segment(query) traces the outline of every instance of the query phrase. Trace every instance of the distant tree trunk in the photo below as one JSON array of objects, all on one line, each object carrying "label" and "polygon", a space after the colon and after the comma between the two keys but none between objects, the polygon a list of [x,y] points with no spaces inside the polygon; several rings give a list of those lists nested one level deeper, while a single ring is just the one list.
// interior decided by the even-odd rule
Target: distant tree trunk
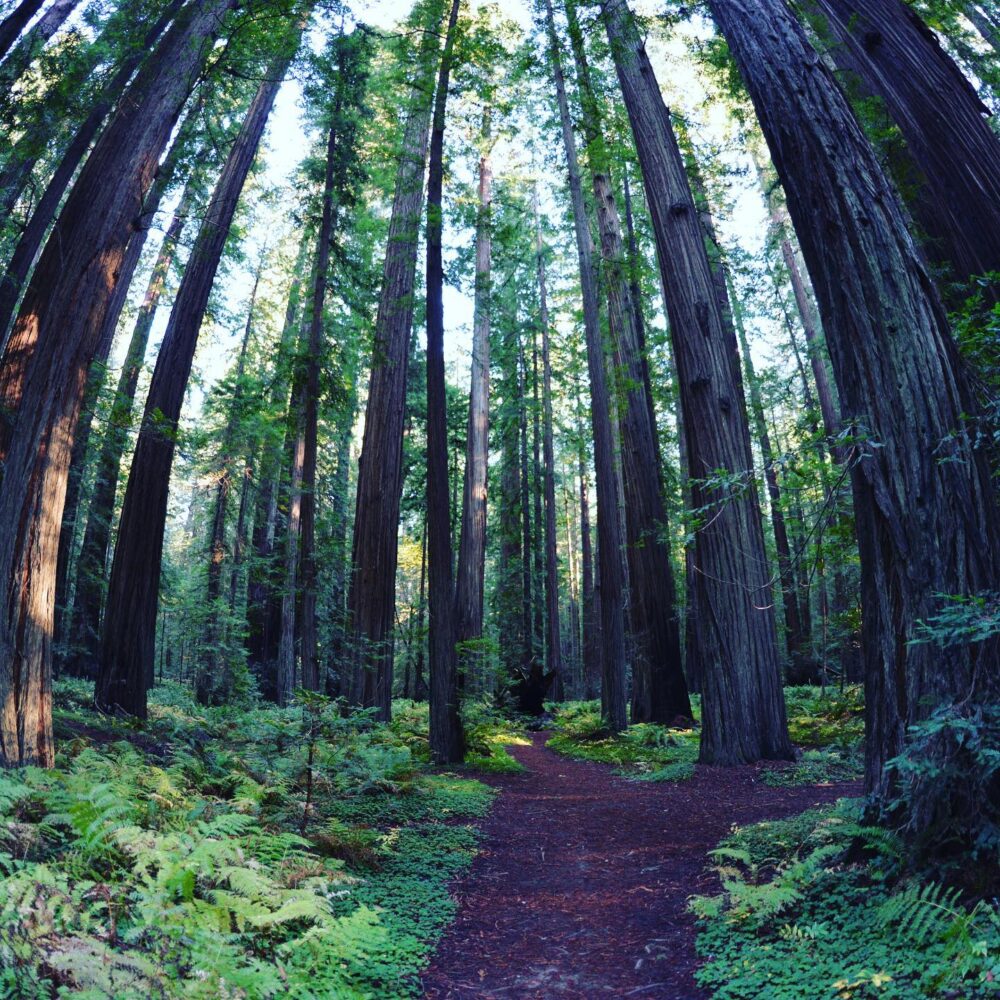
[{"label": "distant tree trunk", "polygon": [[[0,523],[20,526],[0,537],[0,577],[4,595],[0,617],[0,734],[3,764],[53,763],[50,705],[51,647],[58,540],[72,443],[91,358],[96,350],[119,266],[126,249],[131,221],[138,216],[173,126],[208,53],[214,32],[235,0],[206,0],[185,7],[154,53],[148,59],[88,159],[37,265],[0,367],[0,394],[7,412],[17,411],[16,429],[4,450],[4,474],[0,490]],[[21,360],[33,355],[32,365],[23,380]]]},{"label": "distant tree trunk", "polygon": [[982,9],[974,3],[963,4],[965,14],[984,40],[989,44],[996,54],[1000,55],[1000,21],[989,15]]},{"label": "distant tree trunk", "polygon": [[552,372],[550,349],[550,321],[549,317],[547,271],[536,188],[534,192],[534,208],[536,239],[536,262],[539,297],[543,376],[543,411],[544,494],[545,512],[544,537],[545,559],[545,592],[547,615],[547,651],[546,672],[554,676],[553,698],[558,702],[564,699],[564,686],[559,599],[558,560],[556,529],[555,466],[553,431]]},{"label": "distant tree trunk", "polygon": [[[644,178],[667,303],[690,466],[693,503],[703,519],[696,532],[696,591],[698,660],[703,672],[701,762],[728,765],[767,759],[788,759],[793,755],[787,729],[768,567],[758,501],[751,476],[753,461],[735,334],[706,249],[704,233],[669,115],[634,21],[625,0],[604,0],[602,10]],[[701,479],[715,477],[720,469],[733,480],[715,487]]]},{"label": "distant tree trunk", "polygon": [[[488,147],[491,141],[490,113],[486,111],[481,138],[484,146],[479,165],[479,210],[477,222],[475,306],[471,366],[471,378],[461,530],[457,568],[456,605],[458,643],[481,640],[483,628],[487,509],[489,426],[491,296],[492,170]],[[480,651],[472,655],[467,650],[462,653],[463,673],[483,662]]]},{"label": "distant tree trunk", "polygon": [[[812,49],[800,25],[780,0],[711,0],[712,10],[747,84],[783,186],[817,296],[846,421],[879,446],[855,445],[853,479],[862,576],[863,652],[866,670],[866,786],[876,796],[888,791],[884,764],[902,751],[907,727],[942,704],[984,705],[1000,698],[1000,651],[996,640],[950,648],[945,658],[934,644],[910,644],[919,623],[939,611],[941,594],[974,595],[995,588],[1000,566],[1000,530],[987,454],[972,446],[963,421],[978,412],[941,306],[910,237],[901,207],[836,82]],[[913,818],[917,831],[926,820],[917,801]]]},{"label": "distant tree trunk", "polygon": [[[948,293],[948,278],[967,285],[977,276],[1000,271],[1000,140],[983,116],[990,113],[970,83],[917,13],[900,0],[809,0],[824,16],[839,45],[832,52],[836,64],[859,77],[865,89],[879,96],[902,135],[917,172],[917,188],[910,205],[924,236],[925,251],[932,262],[945,270],[944,292]],[[992,294],[1000,299],[1000,286]]]},{"label": "distant tree trunk", "polygon": [[497,425],[501,449],[499,477],[499,571],[495,601],[498,620],[500,662],[508,681],[515,681],[524,667],[524,636],[522,601],[523,589],[522,566],[522,510],[520,476],[520,417],[521,407],[520,370],[517,344],[518,332],[513,323],[498,323],[501,336],[498,370],[502,375],[500,384],[501,404],[497,412]]},{"label": "distant tree trunk", "polygon": [[297,602],[302,500],[302,484],[305,449],[304,416],[301,397],[304,393],[298,392],[300,398],[295,410],[295,418],[290,479],[289,505],[286,526],[284,572],[281,605],[281,625],[277,664],[277,703],[282,706],[289,705],[296,685],[296,610]]},{"label": "distant tree trunk", "polygon": [[594,561],[592,547],[589,505],[589,488],[585,450],[582,435],[579,450],[579,492],[581,537],[582,593],[583,669],[585,698],[591,700],[599,696],[603,669],[600,636],[600,617],[595,606]]},{"label": "distant tree trunk", "polygon": [[170,271],[176,258],[180,238],[188,220],[194,200],[194,184],[189,181],[169,225],[150,276],[147,288],[135,322],[96,465],[94,490],[91,497],[82,544],[75,568],[75,593],[69,628],[69,650],[67,664],[71,672],[78,676],[96,677],[105,576],[115,503],[122,461],[132,427],[135,396],[155,315]]},{"label": "distant tree trunk", "polygon": [[378,313],[375,325],[373,359],[359,468],[348,606],[352,646],[352,665],[348,700],[357,707],[377,707],[379,719],[389,720],[391,712],[393,666],[392,641],[394,622],[399,510],[402,485],[402,446],[413,309],[414,283],[433,99],[434,64],[439,48],[440,0],[435,1],[423,34],[399,158]]},{"label": "distant tree trunk", "polygon": [[596,278],[592,257],[592,240],[589,230],[558,39],[551,0],[545,0],[550,59],[556,90],[569,176],[574,222],[581,275],[581,285],[586,333],[588,366],[590,378],[595,470],[599,513],[598,528],[601,590],[603,697],[607,722],[614,731],[623,731],[627,725],[626,715],[624,594],[625,588],[619,508],[619,494],[615,466],[610,399],[601,330]]},{"label": "distant tree trunk", "polygon": [[55,0],[28,32],[24,33],[0,66],[0,86],[10,87],[21,77],[52,37],[62,26],[76,7],[80,6],[81,0]]},{"label": "distant tree trunk", "polygon": [[355,399],[351,404],[350,417],[341,428],[337,451],[337,464],[331,506],[333,527],[332,548],[333,567],[329,602],[333,618],[326,684],[328,694],[339,696],[343,690],[343,660],[345,648],[347,561],[349,554],[347,547],[348,529],[347,503],[350,480],[351,447],[357,403]]},{"label": "distant tree trunk", "polygon": [[43,5],[44,0],[22,0],[7,17],[0,21],[0,60],[4,57],[11,49],[27,25]]},{"label": "distant tree trunk", "polygon": [[95,693],[96,703],[105,710],[146,717],[146,690],[143,680],[154,652],[150,632],[156,616],[170,474],[180,412],[207,303],[243,185],[254,160],[270,112],[293,52],[285,52],[265,68],[265,78],[254,97],[218,180],[181,282],[155,367],[126,491],[108,587],[107,606],[102,629],[100,670]]},{"label": "distant tree trunk", "polygon": [[458,708],[455,602],[454,598],[448,460],[447,402],[443,344],[444,327],[443,308],[442,213],[443,151],[446,107],[458,17],[461,0],[453,0],[437,84],[431,137],[428,182],[427,267],[426,293],[427,299],[427,483],[430,701],[430,746],[432,758],[439,763],[459,762],[464,758],[464,739]]},{"label": "distant tree trunk", "polygon": [[532,531],[530,474],[528,461],[527,406],[527,373],[524,347],[518,332],[518,351],[517,362],[518,382],[517,405],[519,436],[519,472],[518,481],[520,490],[521,560],[521,572],[522,624],[523,640],[522,671],[529,672],[535,655],[535,641],[533,617],[533,578],[532,569],[533,535]]},{"label": "distant tree trunk", "polygon": [[533,326],[532,331],[532,452],[531,473],[534,532],[532,554],[534,588],[537,598],[533,603],[533,633],[535,646],[541,659],[546,660],[546,631],[544,623],[544,613],[547,606],[544,600],[544,567],[543,480],[541,458],[541,411],[539,361],[537,330]]},{"label": "distant tree trunk", "polygon": [[[26,280],[65,194],[98,133],[141,61],[167,27],[182,0],[176,0],[144,37],[142,49],[138,49],[124,61],[70,142],[26,224],[0,281],[0,342],[4,341]],[[117,292],[124,280],[124,291],[113,300],[95,356],[100,360],[106,359],[131,275],[138,261],[146,228],[141,217],[152,218],[146,211],[137,211],[129,221],[129,249],[138,235],[137,254],[128,249],[120,272],[112,281]],[[28,344],[15,357],[5,350],[3,396],[5,417],[20,392],[33,352]],[[153,213],[163,192],[162,186],[155,183],[151,195],[155,201]],[[54,232],[61,233],[61,221]]]},{"label": "distant tree trunk", "polygon": [[427,520],[425,515],[421,539],[421,566],[418,605],[418,620],[417,625],[418,645],[413,684],[413,697],[415,701],[423,701],[426,697],[426,684],[424,680],[424,652],[425,640],[424,629],[426,606],[427,537]]}]

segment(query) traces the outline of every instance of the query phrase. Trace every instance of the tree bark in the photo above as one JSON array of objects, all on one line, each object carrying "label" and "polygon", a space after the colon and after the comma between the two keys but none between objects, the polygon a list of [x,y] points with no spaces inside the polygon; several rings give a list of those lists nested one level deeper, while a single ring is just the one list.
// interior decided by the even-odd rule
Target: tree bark
[{"label": "tree bark", "polygon": [[[1000,141],[983,116],[989,114],[974,88],[917,14],[900,0],[810,0],[823,15],[838,44],[831,53],[838,66],[859,77],[864,88],[880,97],[901,133],[917,171],[916,190],[909,201],[930,261],[944,272],[942,291],[950,298],[949,278],[967,287],[978,275],[1000,271]],[[1000,288],[993,287],[992,295],[1000,299]],[[977,289],[963,287],[965,295]]]},{"label": "tree bark", "polygon": [[95,693],[96,703],[106,711],[119,711],[144,718],[146,714],[146,689],[143,679],[154,654],[151,629],[156,616],[170,474],[180,412],[207,303],[243,185],[254,160],[270,112],[293,52],[284,52],[266,67],[265,77],[247,111],[242,128],[231,149],[212,196],[179,288],[155,367],[126,490],[108,588],[107,607],[102,629],[100,670]]},{"label": "tree bark", "polygon": [[[768,566],[758,501],[752,478],[753,460],[735,334],[707,252],[702,226],[668,112],[632,16],[624,0],[603,0],[602,10],[644,178],[667,304],[690,467],[693,503],[701,519],[696,535],[696,591],[698,660],[703,670],[701,762],[728,765],[792,757],[786,722]],[[721,471],[722,484],[712,484]]]},{"label": "tree bark", "polygon": [[33,354],[31,369],[13,393],[3,392],[4,405],[19,412],[16,430],[6,451],[3,481],[0,485],[0,522],[19,527],[0,538],[0,579],[5,594],[0,622],[0,730],[3,764],[53,763],[50,706],[51,647],[57,548],[72,443],[90,361],[96,350],[133,219],[137,217],[177,117],[206,58],[220,21],[236,0],[204,0],[185,7],[141,71],[87,161],[34,272],[0,370],[3,391],[13,388],[6,357],[20,373],[19,356]]},{"label": "tree bark", "polygon": [[577,154],[551,0],[545,0],[550,62],[555,83],[568,170],[580,272],[591,391],[591,407],[598,508],[598,544],[602,644],[603,700],[607,722],[614,731],[622,731],[627,727],[625,679],[624,569],[622,562],[622,542],[619,515],[619,493],[616,473],[604,347],[601,331],[596,278],[592,257],[592,240],[588,225]]},{"label": "tree bark", "polygon": [[430,747],[432,758],[439,763],[460,762],[464,756],[464,737],[458,711],[458,692],[455,607],[453,580],[448,453],[447,401],[443,344],[444,328],[443,305],[442,217],[443,149],[447,98],[461,0],[452,1],[435,99],[428,175],[426,296],[427,300],[427,491],[430,708]]},{"label": "tree bark", "polygon": [[711,7],[747,84],[784,189],[817,296],[846,421],[857,428],[853,478],[862,578],[863,650],[866,680],[866,786],[876,796],[887,791],[884,764],[902,750],[907,727],[941,704],[996,702],[1000,693],[1000,654],[995,641],[949,648],[946,660],[933,644],[910,645],[918,623],[938,611],[941,594],[979,594],[995,587],[998,570],[998,518],[986,454],[972,446],[963,417],[978,412],[940,303],[906,227],[905,216],[845,98],[784,3],[779,0],[712,0]]},{"label": "tree bark", "polygon": [[7,17],[0,21],[0,60],[4,57],[14,45],[27,25],[43,5],[44,0],[21,0]]},{"label": "tree bark", "polygon": [[[492,169],[488,148],[491,142],[490,114],[486,111],[481,139],[484,146],[479,165],[479,207],[476,238],[476,272],[474,322],[471,364],[471,379],[460,541],[457,568],[456,603],[457,639],[460,644],[481,640],[483,629],[485,561],[486,549],[489,424],[491,295]],[[462,650],[463,671],[473,668],[483,660],[480,652]]]},{"label": "tree bark", "polygon": [[[10,87],[18,80],[44,48],[47,43],[80,4],[82,0],[55,0],[29,31],[23,35],[0,66],[0,83]],[[4,26],[0,25],[0,36]]]},{"label": "tree bark", "polygon": [[380,720],[390,719],[393,670],[393,642],[399,511],[402,486],[402,448],[408,364],[413,314],[413,294],[433,98],[434,64],[439,48],[437,31],[441,21],[441,1],[436,0],[422,39],[400,153],[374,338],[373,359],[358,476],[348,610],[352,640],[349,701],[359,707],[376,707]]}]

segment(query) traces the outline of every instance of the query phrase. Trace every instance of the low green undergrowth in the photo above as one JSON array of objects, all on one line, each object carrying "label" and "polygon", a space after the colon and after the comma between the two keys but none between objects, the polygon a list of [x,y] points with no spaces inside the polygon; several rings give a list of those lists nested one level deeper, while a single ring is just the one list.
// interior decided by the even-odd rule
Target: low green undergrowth
[{"label": "low green undergrowth", "polygon": [[90,709],[86,686],[63,682],[56,693],[60,755],[54,770],[28,769],[0,774],[0,997],[348,998],[417,996],[419,971],[454,911],[447,883],[471,862],[477,848],[473,821],[490,810],[492,791],[462,775],[433,773],[425,766],[417,733],[424,710],[403,704],[391,728],[363,715],[346,720],[327,700],[305,695],[295,708],[201,709],[179,687],[166,685],[154,693],[149,722],[141,726],[100,717]]},{"label": "low green undergrowth", "polygon": [[623,734],[613,734],[603,725],[598,702],[576,702],[559,705],[555,715],[556,734],[547,742],[547,747],[570,757],[613,765],[619,773],[635,779],[654,781],[679,781],[692,777],[698,754],[698,731],[694,729],[680,729],[645,723],[630,726]]},{"label": "low green undergrowth", "polygon": [[735,830],[713,853],[723,890],[719,895],[696,897],[690,905],[699,919],[698,948],[705,961],[697,976],[717,1000],[746,1000],[763,996],[771,1000],[815,1000],[819,998],[902,1000],[922,998],[986,998],[1000,995],[1000,912],[994,902],[966,903],[956,889],[905,872],[903,843],[885,829],[862,826],[859,800],[841,800],[836,806],[807,812],[784,821],[771,821]]}]

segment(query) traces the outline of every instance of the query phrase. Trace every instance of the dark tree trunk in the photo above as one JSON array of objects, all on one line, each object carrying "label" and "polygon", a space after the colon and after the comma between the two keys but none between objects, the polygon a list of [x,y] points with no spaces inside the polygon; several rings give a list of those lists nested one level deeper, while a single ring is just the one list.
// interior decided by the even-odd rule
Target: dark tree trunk
[{"label": "dark tree trunk", "polygon": [[504,322],[498,325],[502,336],[499,370],[502,374],[501,389],[501,405],[498,412],[498,426],[501,448],[499,501],[499,576],[495,601],[499,628],[500,661],[508,680],[515,680],[524,666],[523,648],[525,639],[523,625],[522,594],[523,590],[521,549],[522,545],[520,467],[520,373],[517,345],[518,331],[513,323]]},{"label": "dark tree trunk", "polygon": [[[5,595],[0,623],[0,729],[3,763],[53,763],[50,714],[51,643],[58,540],[72,443],[90,363],[97,347],[132,223],[139,214],[172,128],[210,49],[214,32],[235,0],[205,0],[186,7],[138,75],[84,167],[37,265],[0,368],[3,404],[19,413],[6,455],[0,495],[0,523],[19,526],[0,538],[0,577]],[[22,381],[20,359],[33,354],[32,366]]]},{"label": "dark tree trunk", "polygon": [[607,292],[609,324],[621,386],[618,392],[618,424],[620,432],[631,632],[634,645],[632,722],[667,722],[692,715],[683,671],[673,569],[666,540],[668,527],[661,485],[659,444],[642,347],[644,337],[630,285],[631,269],[623,244],[622,229],[610,176],[610,158],[603,135],[598,106],[591,82],[582,33],[573,2],[567,2],[566,11],[576,60],[602,255],[602,283]]},{"label": "dark tree trunk", "polygon": [[592,259],[592,240],[588,225],[577,154],[551,0],[546,0],[546,11],[550,61],[556,89],[569,176],[575,230],[580,267],[590,381],[595,470],[599,513],[598,528],[598,551],[601,593],[603,696],[606,718],[613,731],[623,731],[627,726],[625,678],[626,657],[624,613],[625,587],[619,507],[619,493],[615,466],[610,399],[600,321],[596,276]]},{"label": "dark tree trunk", "polygon": [[91,497],[82,544],[75,568],[75,590],[69,630],[68,668],[77,676],[96,677],[105,576],[115,503],[122,461],[133,422],[134,401],[151,330],[168,275],[176,257],[179,241],[189,216],[194,198],[193,184],[188,183],[173,216],[162,243],[135,323],[96,465],[94,491]]},{"label": "dark tree trunk", "polygon": [[[907,727],[941,704],[995,703],[1000,695],[1000,664],[996,640],[949,649],[946,659],[933,644],[910,645],[918,624],[940,609],[940,594],[978,594],[995,588],[998,572],[998,517],[986,454],[972,447],[963,418],[977,411],[941,306],[909,234],[901,207],[837,84],[809,44],[802,29],[781,0],[712,0],[711,6],[747,84],[784,189],[817,296],[846,421],[879,446],[855,445],[853,479],[862,575],[863,650],[866,680],[866,786],[876,795],[886,789],[884,764],[902,750]],[[923,820],[917,802],[916,829]]]},{"label": "dark tree trunk", "polygon": [[[726,765],[792,757],[787,729],[768,567],[758,501],[752,478],[753,460],[735,334],[707,252],[702,226],[670,119],[639,33],[624,0],[605,0],[602,9],[642,169],[666,297],[690,467],[693,503],[702,520],[696,535],[697,656],[703,671],[701,761]],[[730,480],[720,485],[710,485],[720,469]]]},{"label": "dark tree trunk", "polygon": [[296,684],[296,609],[297,605],[302,499],[302,483],[305,454],[305,441],[303,403],[304,389],[294,394],[299,397],[294,412],[295,419],[290,472],[290,487],[286,530],[283,585],[281,595],[281,624],[277,663],[276,688],[278,704],[284,706],[290,703]]},{"label": "dark tree trunk", "polygon": [[522,670],[527,673],[535,656],[535,639],[533,617],[533,582],[532,565],[533,537],[530,498],[531,492],[528,462],[527,407],[527,375],[524,348],[519,336],[517,361],[518,381],[517,406],[519,435],[519,470],[518,481],[520,489],[522,627],[523,640]]},{"label": "dark tree trunk", "polygon": [[1000,21],[984,12],[979,6],[972,2],[964,4],[964,12],[983,39],[987,42],[997,55],[1000,55]]},{"label": "dark tree trunk", "polygon": [[393,667],[392,640],[394,623],[399,511],[402,485],[402,446],[406,401],[406,385],[413,313],[414,282],[433,98],[434,63],[439,50],[440,0],[435,4],[422,39],[398,166],[374,341],[373,358],[358,476],[352,556],[352,571],[348,604],[352,665],[348,698],[353,705],[377,708],[380,720],[388,720],[391,714]]},{"label": "dark tree trunk", "polygon": [[[948,279],[967,285],[976,277],[988,272],[1000,272],[1000,141],[983,115],[989,113],[975,90],[916,12],[900,0],[809,0],[824,16],[839,45],[831,52],[837,64],[860,78],[863,88],[879,96],[900,131],[917,172],[916,191],[909,204],[922,233],[924,246],[930,260],[945,272],[944,292],[948,292]],[[993,288],[993,296],[1000,298],[1000,288]]]},{"label": "dark tree trunk", "polygon": [[550,324],[548,306],[547,272],[536,189],[534,193],[534,209],[536,233],[536,251],[540,314],[539,321],[542,336],[544,493],[545,510],[544,533],[545,563],[545,589],[547,628],[547,649],[546,672],[554,677],[553,698],[560,702],[564,697],[564,687],[559,599],[558,558],[556,530],[555,464],[553,432],[552,377],[550,349]]},{"label": "dark tree trunk", "polygon": [[[28,275],[65,194],[99,131],[144,56],[167,27],[182,0],[176,0],[147,34],[141,48],[126,60],[104,90],[102,96],[75,134],[26,224],[0,283],[0,342],[3,342]],[[113,298],[94,357],[101,362],[107,357],[130,277],[137,263],[147,225],[143,219],[150,220],[152,215],[137,210],[129,221],[130,236],[124,260],[113,281],[116,293],[124,280],[124,291]],[[9,428],[3,425],[16,417],[16,406],[33,353],[33,345],[27,342],[14,354],[8,345],[4,352],[1,406],[3,419],[0,423],[0,441],[6,450]],[[61,219],[52,236],[63,235]],[[134,254],[131,249],[138,236],[140,241]]]},{"label": "dark tree trunk", "polygon": [[585,698],[589,700],[599,697],[602,673],[602,651],[600,637],[600,619],[596,606],[595,596],[594,563],[591,534],[589,488],[587,464],[583,439],[581,434],[579,456],[579,486],[582,580],[583,673]]},{"label": "dark tree trunk", "polygon": [[95,694],[96,703],[105,710],[146,717],[146,690],[143,681],[154,653],[151,628],[156,616],[169,483],[178,422],[205,310],[242,188],[248,174],[291,55],[286,52],[268,66],[218,180],[179,288],[155,367],[126,490],[108,588],[107,607],[102,629],[100,669]]},{"label": "dark tree trunk", "polygon": [[431,138],[428,180],[427,270],[426,283],[427,311],[427,480],[430,712],[430,747],[432,758],[439,763],[459,762],[464,758],[464,739],[458,708],[455,602],[454,598],[448,458],[447,402],[443,346],[444,324],[443,306],[442,215],[443,153],[446,108],[458,16],[462,0],[453,0],[437,85]]},{"label": "dark tree trunk", "polygon": [[333,567],[329,602],[332,615],[332,627],[326,684],[328,694],[339,696],[343,691],[343,661],[345,645],[347,561],[349,554],[347,546],[348,532],[348,495],[350,480],[351,446],[357,403],[353,400],[348,418],[341,429],[337,452],[337,464],[331,505],[333,526],[332,549]]},{"label": "dark tree trunk", "polygon": [[11,49],[27,25],[43,5],[44,0],[21,0],[7,17],[0,21],[0,60],[4,57]]},{"label": "dark tree trunk", "polygon": [[[481,640],[483,628],[487,510],[489,424],[491,295],[492,169],[488,149],[484,148],[479,165],[479,212],[477,221],[475,306],[471,366],[471,378],[461,530],[457,568],[456,601],[457,639],[460,644]],[[463,674],[483,662],[482,654],[462,650]],[[491,142],[489,114],[487,110],[481,140],[486,148]]]},{"label": "dark tree trunk", "polygon": [[80,4],[82,0],[55,0],[28,32],[23,35],[0,67],[0,86],[11,87],[23,74],[42,51],[47,43]]}]

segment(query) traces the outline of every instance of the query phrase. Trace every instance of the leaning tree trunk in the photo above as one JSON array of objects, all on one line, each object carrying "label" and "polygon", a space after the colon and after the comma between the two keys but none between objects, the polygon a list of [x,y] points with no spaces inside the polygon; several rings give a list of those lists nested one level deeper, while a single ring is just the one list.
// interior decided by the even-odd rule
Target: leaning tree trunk
[{"label": "leaning tree trunk", "polygon": [[735,335],[707,252],[701,223],[671,122],[638,30],[624,0],[603,0],[602,10],[644,178],[667,304],[690,467],[693,503],[702,520],[696,535],[697,657],[703,672],[701,762],[726,765],[792,757],[787,729],[769,574],[758,500],[752,481],[753,459]]},{"label": "leaning tree trunk", "polygon": [[22,76],[52,37],[62,26],[77,7],[81,5],[81,0],[55,0],[29,31],[23,35],[0,66],[0,87],[10,88]]},{"label": "leaning tree trunk", "polygon": [[439,48],[440,0],[436,1],[421,43],[399,158],[377,318],[373,338],[372,367],[358,475],[348,610],[352,661],[348,700],[356,706],[377,708],[379,719],[388,720],[391,714],[398,526],[402,484],[402,448],[418,242],[433,100],[434,62]]},{"label": "leaning tree trunk", "polygon": [[[946,657],[932,644],[911,644],[919,625],[940,610],[942,594],[973,595],[995,589],[1000,561],[1000,526],[987,456],[971,442],[966,420],[978,411],[941,306],[906,227],[906,217],[847,101],[782,0],[712,0],[711,6],[747,84],[781,180],[818,299],[846,422],[857,428],[853,478],[862,578],[863,651],[866,681],[866,786],[875,795],[887,793],[886,761],[903,750],[907,727],[940,705],[995,703],[1000,697],[1000,650],[996,640],[950,648]],[[926,818],[918,801],[914,818],[918,828]]]},{"label": "leaning tree trunk", "polygon": [[[492,168],[488,148],[491,141],[488,111],[486,112],[481,140],[484,146],[479,165],[479,213],[477,222],[475,303],[466,461],[456,589],[457,639],[460,644],[482,639],[487,519],[487,497],[489,426],[491,290]],[[463,666],[466,672],[484,660],[480,652],[462,650]]]},{"label": "leaning tree trunk", "polygon": [[[917,173],[916,189],[910,202],[929,259],[946,274],[943,290],[948,293],[948,278],[969,287],[973,279],[988,272],[1000,272],[1000,141],[983,115],[989,113],[974,88],[917,14],[900,0],[809,0],[823,15],[839,45],[831,52],[837,65],[858,76],[864,89],[880,97],[901,133]],[[1000,298],[1000,287],[993,288],[994,297]],[[977,289],[965,287],[967,295]]]},{"label": "leaning tree trunk", "polygon": [[207,303],[240,195],[292,53],[288,52],[272,61],[246,115],[215,188],[178,291],[156,363],[128,481],[108,587],[106,611],[102,627],[100,669],[95,694],[96,704],[106,711],[119,711],[140,717],[146,717],[146,676],[154,655],[154,635],[170,474],[180,412]]},{"label": "leaning tree trunk", "polygon": [[464,737],[458,711],[457,657],[453,579],[448,452],[447,403],[443,343],[444,327],[443,304],[442,216],[443,150],[447,98],[461,0],[453,0],[437,84],[431,137],[428,182],[427,267],[426,271],[427,455],[428,569],[430,704],[430,747],[432,758],[439,763],[460,762],[464,756]]},{"label": "leaning tree trunk", "polygon": [[0,21],[0,59],[6,56],[30,21],[43,6],[44,0],[22,0],[7,17]]},{"label": "leaning tree trunk", "polygon": [[610,176],[610,156],[605,143],[597,100],[591,83],[584,43],[573,2],[567,2],[566,10],[576,63],[602,253],[602,282],[608,297],[608,317],[620,387],[618,394],[618,421],[620,430],[626,543],[629,577],[629,608],[634,646],[632,721],[668,723],[677,718],[691,718],[691,708],[683,671],[675,582],[667,539],[668,527],[662,491],[658,437],[643,359],[643,333],[638,324],[637,304],[633,300],[621,224]]},{"label": "leaning tree trunk", "polygon": [[[0,618],[0,732],[3,764],[53,763],[50,700],[51,646],[58,539],[72,443],[91,358],[96,350],[113,290],[114,277],[125,253],[132,221],[138,216],[174,124],[211,47],[213,35],[235,0],[204,0],[185,7],[137,77],[85,164],[36,268],[0,368],[0,384],[10,389],[7,364],[9,354],[19,388],[13,395],[3,392],[5,404],[19,411],[0,486],[0,523],[19,526],[0,537],[0,575],[4,596]],[[34,358],[23,382],[18,358],[27,352]]]},{"label": "leaning tree trunk", "polygon": [[580,272],[591,391],[591,406],[598,508],[598,547],[602,633],[603,702],[608,723],[616,731],[623,731],[627,724],[626,711],[625,669],[626,659],[624,610],[625,587],[619,507],[619,493],[615,466],[611,412],[596,279],[592,258],[592,246],[561,56],[551,0],[546,0],[546,11],[550,61],[555,84],[569,178]]},{"label": "leaning tree trunk", "polygon": [[536,188],[534,195],[534,210],[536,234],[536,263],[540,310],[539,321],[542,337],[543,406],[544,503],[545,595],[547,614],[547,641],[548,659],[545,671],[554,676],[553,698],[558,702],[565,698],[562,658],[562,641],[560,621],[555,493],[555,464],[553,434],[552,377],[550,347],[550,323],[548,307],[547,272]]}]

